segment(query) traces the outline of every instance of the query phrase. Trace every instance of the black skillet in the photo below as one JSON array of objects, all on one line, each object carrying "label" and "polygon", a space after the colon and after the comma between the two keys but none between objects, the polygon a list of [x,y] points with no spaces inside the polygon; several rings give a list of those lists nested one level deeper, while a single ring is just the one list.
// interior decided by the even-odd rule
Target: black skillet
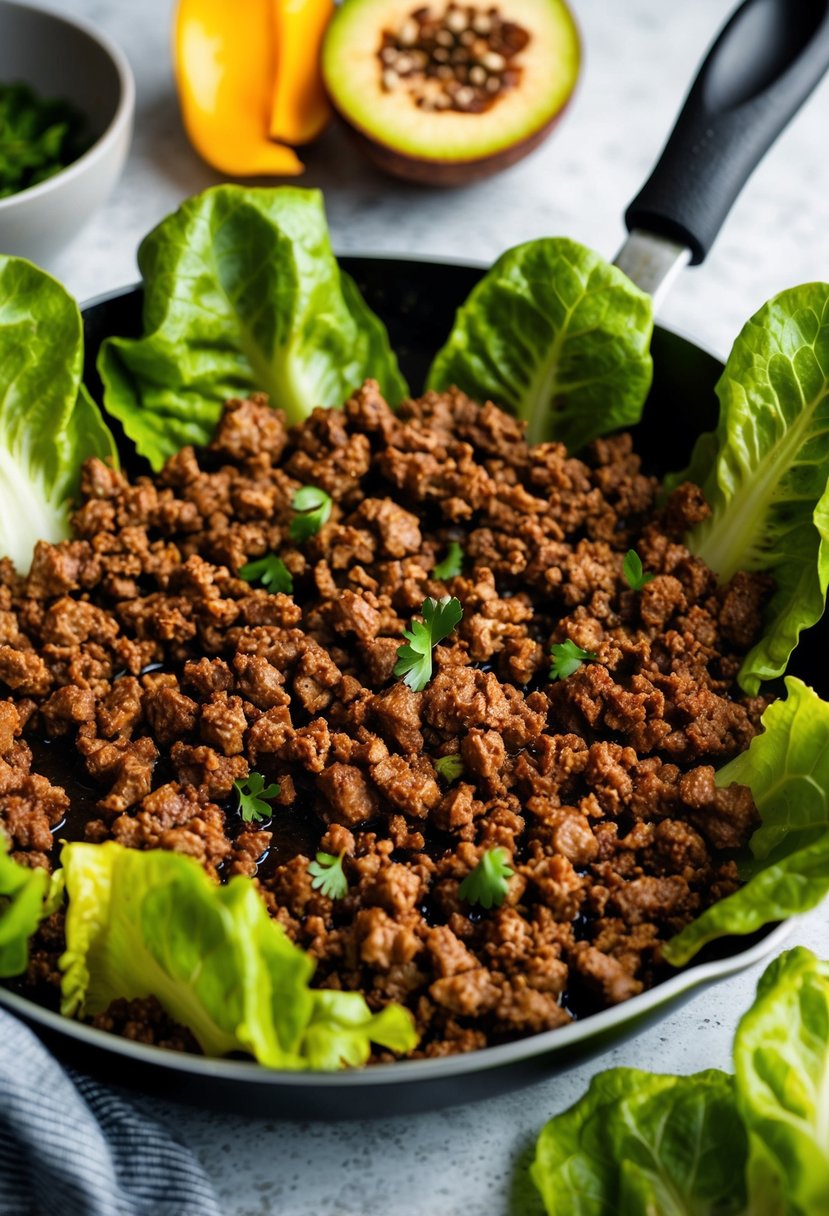
[{"label": "black skillet", "polygon": [[[104,1079],[221,1110],[272,1116],[334,1119],[405,1113],[488,1097],[526,1083],[637,1030],[704,984],[745,968],[779,948],[792,926],[786,923],[744,938],[721,942],[691,966],[649,992],[566,1027],[465,1055],[436,1060],[414,1061],[336,1074],[274,1072],[243,1060],[208,1060],[136,1044],[60,1017],[1,987],[0,1001],[27,1019],[65,1060]],[[677,265],[702,262],[730,207],[753,168],[829,66],[829,0],[748,0],[730,21],[707,57],[655,172],[625,216],[633,237],[618,260],[656,292]],[[414,389],[421,385],[432,357],[447,336],[456,309],[483,273],[479,268],[395,259],[343,258],[342,263],[387,325],[404,372]],[[669,451],[671,468],[679,467],[699,433],[716,422],[715,383],[723,366],[705,350],[659,326],[653,337],[654,383],[635,440],[649,470],[665,472],[662,456]],[[93,365],[102,339],[113,334],[136,336],[141,333],[141,291],[136,287],[90,304],[85,310],[88,386],[100,390]],[[829,698],[829,626],[824,621],[803,638],[789,668]]]}]

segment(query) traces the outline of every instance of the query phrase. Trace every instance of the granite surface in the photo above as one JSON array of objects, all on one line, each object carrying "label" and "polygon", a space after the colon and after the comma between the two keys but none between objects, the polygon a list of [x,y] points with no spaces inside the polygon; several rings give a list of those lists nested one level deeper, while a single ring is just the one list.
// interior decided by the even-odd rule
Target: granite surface
[{"label": "granite surface", "polygon": [[[526,161],[488,182],[447,193],[392,183],[361,163],[336,128],[308,153],[305,183],[324,188],[335,246],[341,252],[390,252],[487,262],[509,245],[538,235],[568,234],[612,256],[624,236],[620,214],[641,183],[662,144],[698,60],[731,7],[729,0],[668,4],[661,0],[574,0],[585,48],[585,67],[571,109],[551,139]],[[200,1153],[230,1216],[490,1216],[509,1210],[517,1163],[543,1121],[576,1099],[597,1069],[618,1064],[681,1072],[729,1064],[731,1039],[739,1014],[750,1002],[759,967],[701,993],[639,1036],[591,1061],[500,1100],[407,1119],[382,1119],[356,1124],[285,1124],[211,1114],[149,1099],[143,1103]],[[744,320],[769,296],[786,285],[829,276],[829,159],[825,154],[829,82],[822,84],[760,167],[735,207],[707,263],[681,276],[660,319],[723,354]],[[81,300],[135,280],[135,248],[140,237],[183,198],[218,180],[187,145],[178,116],[170,65],[171,0],[53,0],[52,6],[96,23],[119,41],[133,64],[138,90],[136,138],[126,172],[114,194],[70,249],[50,267]],[[829,956],[827,914],[817,912],[795,925],[793,939]]]}]

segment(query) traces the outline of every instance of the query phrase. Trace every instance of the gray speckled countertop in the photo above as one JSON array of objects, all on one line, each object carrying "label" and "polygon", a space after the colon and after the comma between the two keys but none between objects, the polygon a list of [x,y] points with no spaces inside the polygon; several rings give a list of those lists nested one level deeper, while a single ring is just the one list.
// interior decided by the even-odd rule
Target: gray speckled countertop
[{"label": "gray speckled countertop", "polygon": [[[573,0],[585,43],[585,69],[569,113],[554,136],[528,160],[489,182],[453,192],[433,192],[390,182],[363,165],[334,129],[309,153],[305,183],[324,188],[335,246],[339,251],[392,252],[484,262],[518,241],[541,235],[568,234],[612,256],[623,237],[621,215],[659,150],[701,53],[732,6],[730,0],[694,0],[693,4],[665,4],[663,0]],[[698,995],[639,1036],[591,1061],[503,1099],[418,1117],[338,1125],[277,1123],[211,1114],[148,1099],[143,1104],[195,1147],[216,1182],[227,1216],[490,1216],[507,1211],[515,1164],[544,1120],[576,1099],[599,1068],[622,1064],[683,1073],[707,1066],[729,1067],[731,1039],[739,1014],[750,1002],[759,967]],[[829,276],[829,161],[825,154],[829,96],[829,80],[819,89],[751,180],[705,266],[682,275],[660,318],[719,353],[724,353],[744,320],[769,296],[786,285]],[[96,22],[119,41],[132,62],[138,85],[137,130],[129,165],[112,198],[72,247],[50,267],[81,300],[134,280],[136,242],[184,197],[218,180],[192,153],[181,132],[168,55],[172,0],[53,0],[53,7]],[[792,939],[829,956],[827,913],[815,912],[795,926]]]}]

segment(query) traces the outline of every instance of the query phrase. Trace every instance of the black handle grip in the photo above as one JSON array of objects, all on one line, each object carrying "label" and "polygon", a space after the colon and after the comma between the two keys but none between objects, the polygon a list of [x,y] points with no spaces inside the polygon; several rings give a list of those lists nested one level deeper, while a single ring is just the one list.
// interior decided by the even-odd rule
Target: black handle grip
[{"label": "black handle grip", "polygon": [[692,249],[691,264],[703,262],[739,192],[762,157],[823,76],[829,64],[829,0],[746,0],[729,20],[704,60],[661,156],[647,182],[628,208],[624,218],[629,231],[638,228],[671,238]]}]

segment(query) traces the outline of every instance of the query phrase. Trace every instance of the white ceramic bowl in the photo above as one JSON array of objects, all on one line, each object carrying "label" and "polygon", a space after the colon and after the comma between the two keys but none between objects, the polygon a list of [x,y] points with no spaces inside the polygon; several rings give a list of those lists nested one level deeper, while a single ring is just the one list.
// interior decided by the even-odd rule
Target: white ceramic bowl
[{"label": "white ceramic bowl", "polygon": [[28,83],[41,97],[66,99],[85,115],[93,143],[80,158],[48,180],[0,200],[0,254],[15,254],[44,265],[69,242],[107,198],[125,163],[132,132],[135,91],[131,69],[121,49],[90,25],[67,18],[55,12],[7,0],[0,0],[0,83]]}]

